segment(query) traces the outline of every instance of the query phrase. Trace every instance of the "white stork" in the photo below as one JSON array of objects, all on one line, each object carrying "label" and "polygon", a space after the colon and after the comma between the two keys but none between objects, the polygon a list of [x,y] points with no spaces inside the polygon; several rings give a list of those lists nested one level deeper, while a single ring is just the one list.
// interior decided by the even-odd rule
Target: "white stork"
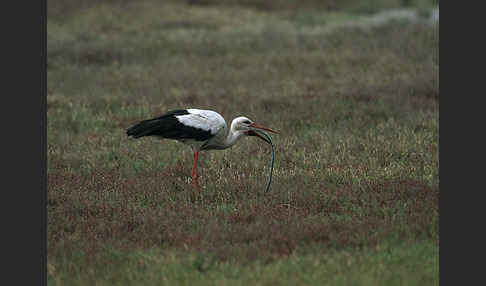
[{"label": "white stork", "polygon": [[234,118],[228,131],[224,118],[219,113],[210,110],[192,109],[182,109],[170,111],[158,117],[142,121],[127,129],[126,134],[134,138],[138,138],[146,136],[154,136],[163,139],[173,139],[179,141],[192,147],[194,154],[194,161],[192,171],[192,175],[195,197],[198,197],[197,166],[198,157],[201,150],[220,150],[232,147],[238,140],[244,136],[256,136],[271,144],[269,140],[258,133],[259,129],[275,133],[277,132],[261,126],[244,116]]}]

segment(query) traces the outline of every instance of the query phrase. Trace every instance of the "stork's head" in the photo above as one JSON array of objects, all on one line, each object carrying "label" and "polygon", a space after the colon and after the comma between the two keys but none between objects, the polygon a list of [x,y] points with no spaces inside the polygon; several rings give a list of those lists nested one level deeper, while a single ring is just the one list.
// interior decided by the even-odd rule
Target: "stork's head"
[{"label": "stork's head", "polygon": [[259,132],[266,131],[274,133],[279,133],[275,131],[265,127],[259,125],[248,118],[243,116],[234,119],[231,125],[232,125],[231,128],[236,131],[242,132],[247,136],[256,136],[268,143],[271,144],[271,143],[266,137],[259,134]]}]

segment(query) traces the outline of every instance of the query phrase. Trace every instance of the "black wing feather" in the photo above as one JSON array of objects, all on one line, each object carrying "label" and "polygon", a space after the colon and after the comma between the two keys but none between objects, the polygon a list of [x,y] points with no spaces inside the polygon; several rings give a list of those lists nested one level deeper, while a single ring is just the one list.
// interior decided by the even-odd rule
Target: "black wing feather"
[{"label": "black wing feather", "polygon": [[186,110],[173,110],[161,116],[152,119],[144,120],[127,129],[126,134],[134,138],[138,138],[146,136],[156,136],[171,139],[193,139],[199,141],[204,141],[208,139],[212,136],[210,131],[192,127],[181,124],[175,116],[191,114]]}]

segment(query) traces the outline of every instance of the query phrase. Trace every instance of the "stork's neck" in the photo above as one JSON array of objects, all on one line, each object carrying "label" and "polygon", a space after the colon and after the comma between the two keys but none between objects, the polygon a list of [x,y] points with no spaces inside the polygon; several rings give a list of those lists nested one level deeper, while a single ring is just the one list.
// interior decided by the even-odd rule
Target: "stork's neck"
[{"label": "stork's neck", "polygon": [[243,138],[244,133],[243,131],[235,130],[233,125],[232,125],[228,132],[226,139],[224,143],[224,148],[229,148],[233,146],[242,136]]}]

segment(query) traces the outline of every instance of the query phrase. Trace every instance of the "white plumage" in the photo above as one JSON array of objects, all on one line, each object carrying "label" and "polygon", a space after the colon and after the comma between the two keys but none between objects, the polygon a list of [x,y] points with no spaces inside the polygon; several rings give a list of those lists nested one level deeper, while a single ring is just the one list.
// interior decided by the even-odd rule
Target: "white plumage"
[{"label": "white plumage", "polygon": [[222,128],[226,128],[226,123],[223,117],[219,113],[212,111],[208,110],[194,109],[186,109],[189,114],[181,115],[176,115],[176,117],[181,123],[192,127],[201,129],[209,131],[214,135],[218,133]]}]

